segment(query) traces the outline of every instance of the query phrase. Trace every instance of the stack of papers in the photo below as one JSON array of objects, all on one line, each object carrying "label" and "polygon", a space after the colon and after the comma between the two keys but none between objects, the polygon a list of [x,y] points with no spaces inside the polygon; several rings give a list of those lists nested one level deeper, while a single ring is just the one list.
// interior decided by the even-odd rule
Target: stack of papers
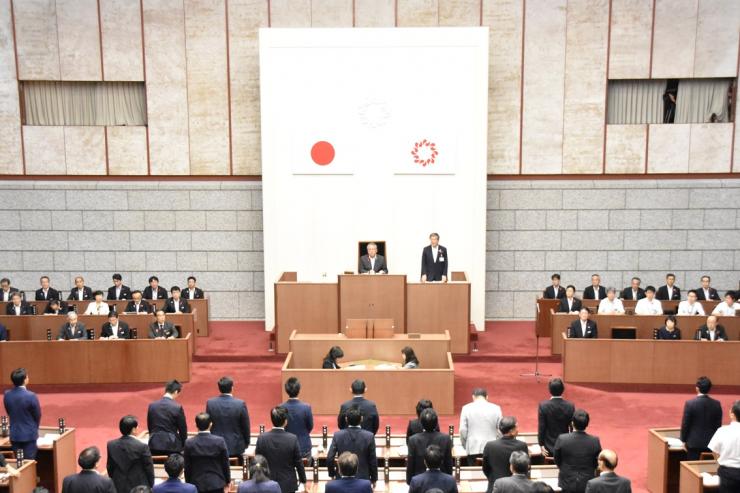
[{"label": "stack of papers", "polygon": [[684,447],[683,443],[680,439],[676,438],[666,438],[666,441],[669,448],[674,449],[680,449]]},{"label": "stack of papers", "polygon": [[409,485],[408,485],[404,483],[392,483],[391,489],[391,493],[408,493],[409,489]]},{"label": "stack of papers", "polygon": [[700,475],[702,476],[703,485],[706,487],[718,487],[720,482],[719,480],[719,476],[710,473],[704,472]]},{"label": "stack of papers", "polygon": [[250,445],[246,450],[246,454],[250,457],[252,457],[256,455],[256,445]]},{"label": "stack of papers", "polygon": [[41,447],[42,446],[52,446],[54,441],[58,439],[61,436],[57,433],[48,433],[43,436],[40,436],[37,440],[37,446]]}]

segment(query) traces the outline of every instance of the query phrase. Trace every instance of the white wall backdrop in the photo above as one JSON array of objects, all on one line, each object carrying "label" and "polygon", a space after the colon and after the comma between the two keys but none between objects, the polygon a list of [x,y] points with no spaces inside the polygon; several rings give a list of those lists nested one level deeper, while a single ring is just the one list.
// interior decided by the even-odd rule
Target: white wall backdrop
[{"label": "white wall backdrop", "polygon": [[[478,327],[483,327],[485,299],[487,102],[488,98],[488,28],[362,29],[261,29],[260,33],[260,59],[265,273],[265,315],[267,328],[274,326],[273,284],[282,271],[297,271],[300,281],[336,280],[337,273],[357,269],[357,241],[385,240],[390,273],[408,274],[411,281],[419,278],[421,250],[432,230],[441,234],[441,243],[449,249],[450,269],[466,271],[472,284],[472,318]],[[335,154],[329,165],[320,166],[312,160],[311,149],[319,141],[331,143]],[[430,153],[429,142],[434,143],[434,162],[424,166],[414,161],[412,149],[426,138],[421,154]]]}]

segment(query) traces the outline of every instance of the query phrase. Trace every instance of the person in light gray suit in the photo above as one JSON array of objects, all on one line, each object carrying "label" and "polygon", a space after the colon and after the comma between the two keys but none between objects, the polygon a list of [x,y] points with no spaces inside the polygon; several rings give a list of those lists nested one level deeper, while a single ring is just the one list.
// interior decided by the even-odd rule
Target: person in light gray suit
[{"label": "person in light gray suit", "polygon": [[606,449],[601,451],[598,458],[598,468],[600,472],[600,476],[589,481],[586,487],[586,493],[631,493],[631,483],[629,479],[617,475],[614,471],[618,462],[617,454],[612,450]]},{"label": "person in light gray suit", "polygon": [[472,398],[472,402],[464,405],[461,411],[459,430],[462,444],[468,455],[468,465],[473,466],[476,459],[482,457],[483,451],[486,444],[501,437],[499,429],[499,423],[502,417],[502,411],[499,406],[488,401],[488,395],[485,388],[474,388]]},{"label": "person in light gray suit", "polygon": [[512,476],[497,479],[494,483],[493,488],[493,493],[530,493],[533,489],[533,483],[526,477],[530,467],[530,458],[526,452],[516,451],[511,454],[509,461]]}]

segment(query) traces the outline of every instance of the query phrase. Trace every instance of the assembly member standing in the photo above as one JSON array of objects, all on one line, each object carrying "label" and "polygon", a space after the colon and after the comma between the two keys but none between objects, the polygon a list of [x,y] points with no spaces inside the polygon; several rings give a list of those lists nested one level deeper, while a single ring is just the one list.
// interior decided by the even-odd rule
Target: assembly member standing
[{"label": "assembly member standing", "polygon": [[25,368],[17,368],[11,374],[11,378],[14,388],[5,392],[4,399],[4,405],[10,421],[10,435],[11,447],[14,452],[22,448],[25,459],[35,459],[37,452],[38,429],[40,424],[41,412],[39,401],[35,393],[27,390],[29,379]]},{"label": "assembly member standing", "polygon": [[436,233],[431,233],[429,237],[430,241],[430,245],[424,247],[422,254],[421,269],[421,282],[427,282],[440,281],[447,282],[448,266],[448,254],[447,249],[443,246],[439,245],[439,235]]},{"label": "assembly member standing", "polygon": [[182,384],[175,379],[166,384],[164,396],[160,400],[153,402],[149,405],[147,416],[147,427],[150,435],[148,444],[153,455],[169,455],[173,453],[180,453],[183,449],[187,436],[187,426],[183,407],[176,401],[182,390]]}]

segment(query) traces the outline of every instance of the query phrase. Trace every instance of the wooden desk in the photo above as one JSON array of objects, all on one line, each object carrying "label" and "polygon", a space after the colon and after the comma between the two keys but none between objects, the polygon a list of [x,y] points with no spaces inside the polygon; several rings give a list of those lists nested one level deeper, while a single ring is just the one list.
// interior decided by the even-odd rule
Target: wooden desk
[{"label": "wooden desk", "polygon": [[680,428],[658,428],[648,430],[648,460],[647,483],[648,490],[652,493],[679,493],[679,476],[680,462],[686,459],[687,454],[685,448],[669,448],[666,438],[680,438]]},{"label": "wooden desk", "polygon": [[192,355],[192,333],[183,339],[165,340],[141,339],[134,340],[52,341],[26,341],[8,342],[0,344],[0,374],[7,375],[15,368],[24,367],[29,371],[35,384],[137,383],[159,383],[174,379],[186,382],[190,380],[190,370]]},{"label": "wooden desk", "polygon": [[[22,467],[17,469],[19,477],[11,477],[4,481],[0,481],[0,492],[5,491],[12,493],[29,493],[37,486],[37,463],[33,460],[24,461]],[[11,464],[14,468],[15,466],[12,460]]]},{"label": "wooden desk", "polygon": [[406,301],[406,275],[339,275],[339,322],[341,328],[347,319],[357,319],[380,318],[393,319],[396,333],[402,334],[406,332],[406,317],[405,313]]},{"label": "wooden desk", "polygon": [[713,487],[704,486],[701,474],[705,472],[716,475],[718,464],[714,459],[710,461],[684,461],[680,463],[680,484],[679,493],[691,493],[714,492],[720,489],[717,487]]},{"label": "wooden desk", "polygon": [[[36,459],[34,481],[37,475],[39,479],[38,485],[47,488],[52,493],[61,493],[63,480],[66,476],[77,472],[77,454],[75,448],[75,428],[67,428],[64,434],[58,436],[58,427],[40,426],[39,431],[39,437],[43,437],[48,434],[56,435],[51,445],[42,445],[38,447],[38,453]],[[0,450],[11,450],[9,439],[0,439]],[[23,493],[27,493],[31,490],[23,490]]]},{"label": "wooden desk", "polygon": [[[633,327],[637,329],[637,339],[653,339],[653,330],[662,326],[665,320],[666,315],[591,315],[590,319],[596,321],[599,338],[607,339],[611,337],[612,327]],[[702,325],[706,323],[706,317],[700,316],[683,315],[677,317],[677,324],[681,331],[682,339],[687,340],[693,339],[695,331]],[[730,341],[738,341],[740,337],[740,317],[734,316],[718,317],[718,323],[725,328]],[[553,326],[554,334],[560,334],[566,332],[571,323],[579,317],[574,314],[556,313],[553,317]],[[552,337],[551,354],[562,354],[562,339],[558,337]]]},{"label": "wooden desk", "polygon": [[738,341],[719,342],[643,340],[583,339],[568,339],[562,333],[563,351],[563,374],[565,381],[573,383],[620,383],[643,384],[694,384],[698,375],[710,375],[715,385],[740,385],[740,359],[738,355],[740,345]]}]

